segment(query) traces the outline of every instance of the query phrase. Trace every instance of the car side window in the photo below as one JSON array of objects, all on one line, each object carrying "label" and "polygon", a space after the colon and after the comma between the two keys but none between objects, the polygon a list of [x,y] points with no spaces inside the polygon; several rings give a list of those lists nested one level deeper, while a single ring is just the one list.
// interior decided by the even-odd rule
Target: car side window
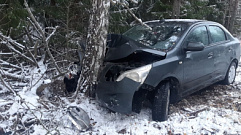
[{"label": "car side window", "polygon": [[220,27],[216,26],[209,26],[210,33],[211,37],[211,42],[214,43],[222,41],[225,41],[226,39],[225,33],[224,32]]},{"label": "car side window", "polygon": [[209,41],[208,40],[208,35],[206,26],[201,26],[196,28],[188,35],[187,39],[187,43],[191,42],[196,43],[198,43],[199,42],[204,44],[205,46],[208,45]]}]

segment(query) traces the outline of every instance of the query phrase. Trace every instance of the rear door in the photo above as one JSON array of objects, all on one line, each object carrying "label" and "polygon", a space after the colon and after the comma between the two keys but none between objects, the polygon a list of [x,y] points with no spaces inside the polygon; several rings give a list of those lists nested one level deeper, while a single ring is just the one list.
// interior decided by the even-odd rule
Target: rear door
[{"label": "rear door", "polygon": [[211,43],[210,46],[216,48],[214,52],[214,66],[215,68],[213,76],[215,80],[220,80],[224,78],[226,71],[227,70],[232,59],[234,49],[231,42],[228,39],[225,32],[220,26],[216,25],[209,25],[208,27],[210,34],[211,39]]}]

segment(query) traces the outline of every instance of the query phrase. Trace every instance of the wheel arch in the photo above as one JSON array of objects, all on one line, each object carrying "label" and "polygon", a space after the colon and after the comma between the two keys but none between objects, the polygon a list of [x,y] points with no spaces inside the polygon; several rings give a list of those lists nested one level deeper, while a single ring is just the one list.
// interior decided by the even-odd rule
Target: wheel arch
[{"label": "wheel arch", "polygon": [[237,63],[236,64],[236,70],[238,67],[238,60],[236,58],[232,60],[230,64],[233,62]]},{"label": "wheel arch", "polygon": [[[234,64],[235,62],[235,67],[236,65],[235,70],[237,70],[238,66],[238,61],[235,57],[230,63],[227,70],[226,71],[224,78],[221,82],[221,83],[225,85],[229,85],[233,83],[235,81],[235,77],[233,80],[233,81],[230,82],[229,78],[229,74],[228,76],[230,68],[233,62]],[[236,76],[235,74],[234,77]]]},{"label": "wheel arch", "polygon": [[175,77],[171,76],[172,77],[168,77],[161,81],[159,83],[156,87],[156,88],[160,86],[162,83],[169,82],[170,84],[169,83],[170,87],[170,99],[171,103],[172,103],[176,102],[180,100],[180,84],[179,80]]}]

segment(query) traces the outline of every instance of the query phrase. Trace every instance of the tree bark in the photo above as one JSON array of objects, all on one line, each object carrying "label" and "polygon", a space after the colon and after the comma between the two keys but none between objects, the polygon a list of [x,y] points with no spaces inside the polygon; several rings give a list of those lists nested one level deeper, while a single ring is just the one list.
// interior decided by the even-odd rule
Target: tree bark
[{"label": "tree bark", "polygon": [[95,87],[94,87],[97,83],[97,79],[100,68],[103,63],[104,55],[105,55],[106,45],[107,34],[109,23],[109,19],[108,15],[109,15],[110,0],[92,0],[92,10],[90,15],[88,31],[85,53],[82,64],[82,68],[80,78],[78,82],[77,89],[78,90],[79,90],[81,85],[83,92],[84,92],[89,96],[93,96],[95,89]]},{"label": "tree bark", "polygon": [[228,1],[226,0],[224,2],[224,12],[223,14],[222,25],[226,26],[225,25],[226,17],[229,5],[228,7]]},{"label": "tree bark", "polygon": [[227,1],[228,5],[227,7],[228,7],[227,15],[226,16],[225,23],[224,23],[226,28],[233,34],[233,28],[237,12],[238,4],[239,0],[229,0]]},{"label": "tree bark", "polygon": [[172,18],[175,19],[179,19],[180,15],[180,12],[181,0],[173,0],[173,7]]},{"label": "tree bark", "polygon": [[230,6],[232,11],[231,12],[231,16],[229,24],[229,29],[230,33],[233,33],[233,28],[235,20],[238,7],[238,2],[240,1],[236,0],[232,0],[234,1],[230,0],[232,1],[231,4],[233,5]]}]

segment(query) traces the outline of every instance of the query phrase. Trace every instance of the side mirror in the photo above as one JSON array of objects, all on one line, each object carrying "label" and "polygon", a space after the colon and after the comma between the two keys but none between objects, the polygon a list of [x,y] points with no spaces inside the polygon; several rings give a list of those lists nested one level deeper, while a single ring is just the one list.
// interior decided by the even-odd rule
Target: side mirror
[{"label": "side mirror", "polygon": [[185,51],[202,51],[204,48],[204,44],[200,42],[195,43],[193,42],[189,42],[185,48],[184,47]]}]

